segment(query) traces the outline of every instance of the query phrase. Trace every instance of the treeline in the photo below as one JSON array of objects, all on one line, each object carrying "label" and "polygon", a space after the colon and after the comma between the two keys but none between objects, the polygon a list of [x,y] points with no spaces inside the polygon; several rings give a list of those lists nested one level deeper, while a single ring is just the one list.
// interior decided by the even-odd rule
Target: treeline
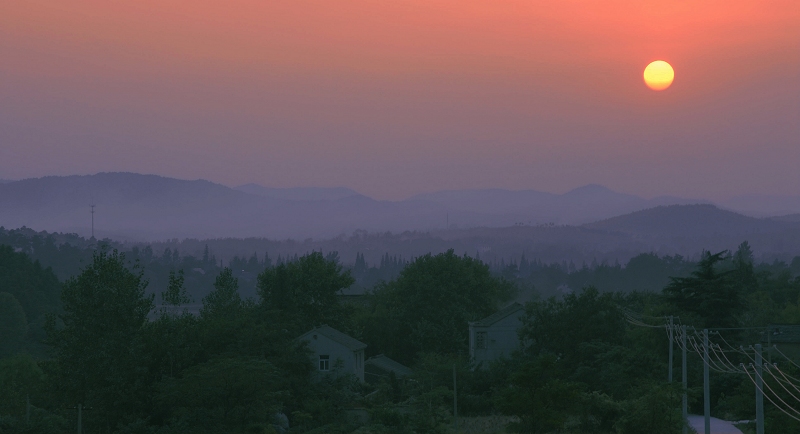
[{"label": "treeline", "polygon": [[[28,229],[7,230],[0,227],[0,244],[8,245],[38,261],[45,267],[51,267],[60,280],[64,280],[79,273],[96,248],[116,249],[126,253],[126,259],[132,263],[138,261],[144,270],[144,276],[149,282],[148,293],[158,294],[165,289],[170,270],[183,269],[190,296],[196,305],[212,290],[215,275],[228,266],[239,280],[240,290],[244,298],[256,298],[256,277],[262,269],[299,258],[298,250],[336,246],[351,252],[354,243],[368,250],[356,251],[345,258],[337,250],[325,251],[325,256],[339,261],[353,276],[355,283],[347,290],[347,294],[360,294],[370,291],[381,282],[387,282],[397,278],[404,267],[416,257],[412,252],[429,246],[430,237],[419,234],[371,234],[356,232],[351,237],[320,242],[274,241],[260,239],[178,240],[147,244],[122,244],[109,239],[88,240],[72,234],[38,232]],[[548,261],[524,254],[499,259],[495,256],[482,257],[478,250],[472,256],[486,263],[493,274],[514,282],[520,288],[519,299],[525,301],[538,297],[558,296],[591,285],[602,291],[624,292],[641,291],[660,291],[669,281],[669,277],[686,277],[693,269],[698,259],[674,255],[660,256],[653,253],[639,253],[623,263],[593,258],[577,262],[570,260]],[[786,262],[777,260],[755,264],[757,272],[781,273],[788,272],[792,276],[800,276],[800,255]],[[376,250],[387,245],[397,247],[397,251],[376,254]],[[235,253],[249,249],[253,252],[247,255]]]},{"label": "treeline", "polygon": [[[355,283],[355,270],[344,269],[336,256],[316,252],[289,258],[256,257],[252,267],[255,297],[244,297],[234,268],[217,265],[212,253],[190,261],[172,251],[157,255],[146,249],[121,253],[110,248],[93,249],[76,275],[60,281],[53,270],[8,246],[0,248],[0,401],[0,432],[73,433],[80,404],[85,432],[128,433],[238,432],[401,433],[448,432],[453,416],[453,371],[458,379],[458,412],[464,422],[482,416],[505,416],[497,430],[525,433],[680,433],[680,386],[666,384],[668,347],[662,321],[667,314],[698,328],[755,328],[756,332],[725,332],[726,342],[733,348],[760,342],[769,323],[800,324],[800,281],[785,263],[755,265],[748,243],[743,243],[736,252],[703,253],[697,264],[673,257],[643,256],[642,282],[647,285],[645,270],[680,271],[656,291],[601,291],[578,280],[558,297],[541,297],[527,303],[519,334],[521,350],[508,359],[476,367],[469,359],[468,322],[486,317],[519,296],[526,278],[545,271],[592,277],[582,266],[571,270],[527,261],[505,265],[499,274],[481,260],[449,251],[408,260],[387,256],[382,266],[400,268],[396,277],[377,284],[355,304],[339,295]],[[325,323],[367,344],[367,357],[382,353],[414,370],[409,379],[388,378],[382,384],[363,384],[348,376],[319,378],[299,335]],[[712,414],[734,420],[754,419],[754,387],[749,378],[735,371],[712,375]],[[702,360],[695,354],[690,357],[690,409],[701,413]],[[767,407],[768,432],[800,433],[800,425],[776,407]],[[190,271],[211,281],[211,290],[200,299],[197,314],[191,312]],[[163,290],[150,291],[147,266],[164,266]],[[791,379],[800,377],[788,361],[780,367]],[[775,393],[788,403],[794,398],[774,383]],[[599,264],[595,270],[629,269]],[[370,269],[359,257],[359,272]],[[639,325],[628,321],[633,312]]]}]

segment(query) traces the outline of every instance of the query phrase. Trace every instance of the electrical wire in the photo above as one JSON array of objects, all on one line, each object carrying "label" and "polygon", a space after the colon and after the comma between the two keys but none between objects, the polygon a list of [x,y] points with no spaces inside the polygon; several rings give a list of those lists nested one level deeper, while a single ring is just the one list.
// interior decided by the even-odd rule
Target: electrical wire
[{"label": "electrical wire", "polygon": [[730,366],[737,366],[732,362],[731,362],[727,355],[726,355],[724,350],[722,350],[721,346],[717,345],[718,350],[719,349],[723,356]]},{"label": "electrical wire", "polygon": [[705,364],[711,369],[717,372],[724,373],[730,373],[727,369],[719,367],[710,356],[710,353],[707,362],[706,357],[707,352],[699,346],[694,337],[690,337],[690,341],[695,351],[700,355],[703,362]]},{"label": "electrical wire", "polygon": [[773,345],[772,348],[776,351],[783,357],[793,365],[796,367],[800,368],[800,365],[799,365],[793,361],[781,351],[779,350],[777,346]]},{"label": "electrical wire", "polygon": [[744,353],[743,350],[738,349],[733,346],[717,331],[713,332],[725,343],[725,345],[729,347],[732,351],[740,353]]},{"label": "electrical wire", "polygon": [[[800,411],[794,408],[781,398],[759,372],[753,364],[755,360],[743,347],[736,348],[727,341],[718,330],[743,330],[764,329],[764,327],[725,328],[705,329],[716,336],[730,349],[725,351],[720,344],[708,341],[708,347],[697,342],[699,338],[707,338],[707,335],[701,335],[695,327],[689,325],[684,332],[684,325],[680,323],[679,317],[673,317],[673,321],[678,318],[678,324],[669,324],[667,316],[659,317],[640,314],[620,306],[628,323],[641,327],[654,328],[664,328],[672,344],[676,342],[682,351],[691,351],[697,353],[708,368],[721,373],[744,373],[770,403],[783,413],[800,423],[800,419],[776,403],[757,383],[744,363],[740,363],[738,369],[726,353],[729,352],[743,354],[753,363],[749,364],[755,374],[778,401],[791,411],[800,415]],[[767,371],[794,400],[800,402],[800,398],[790,391],[783,383],[787,383],[800,394],[800,388],[794,383],[790,379],[800,382],[800,380],[784,373],[776,364],[765,363]],[[661,325],[648,324],[642,320],[646,318],[665,320],[665,324]],[[773,346],[776,351],[794,366],[800,368],[800,366],[780,351],[777,347]],[[783,379],[779,378],[771,371],[776,370]],[[712,351],[718,363],[710,356]],[[693,331],[693,336],[688,333],[689,328]],[[751,344],[750,349],[755,351]],[[683,344],[685,338],[687,343]]]},{"label": "electrical wire", "polygon": [[771,403],[779,410],[791,418],[800,422],[800,419],[789,413],[785,410],[776,404],[768,395],[764,393],[763,388],[759,387],[757,383],[750,374],[744,364],[742,364],[742,368],[743,367],[748,377],[759,390],[766,399]]},{"label": "electrical wire", "polygon": [[[764,365],[767,369],[766,369],[769,374],[778,381],[778,384],[788,393],[793,398],[799,402],[800,402],[800,398],[796,396],[789,390],[784,386],[782,381],[773,373],[769,367],[770,363],[768,363]],[[800,392],[797,388],[792,385],[798,392]]]},{"label": "electrical wire", "polygon": [[777,371],[784,379],[786,383],[790,384],[796,390],[800,393],[800,390],[795,383],[789,380],[789,378],[795,378],[789,376],[781,371],[777,365],[773,363],[774,364],[767,364],[772,366],[772,368],[767,368],[769,369],[773,369]]},{"label": "electrical wire", "polygon": [[[794,381],[796,384],[800,385],[800,379],[797,378],[785,373],[782,371],[780,371],[782,375],[789,378],[789,379]],[[780,370],[778,366],[776,366],[778,365],[773,363],[774,368]]]},{"label": "electrical wire", "polygon": [[714,347],[720,348],[720,352],[724,355],[724,352],[722,352],[721,347],[717,344],[709,343],[709,347],[721,364],[727,368],[729,373],[742,373],[740,369],[739,369],[729,361],[726,355],[725,358],[727,362],[723,361],[716,349]]},{"label": "electrical wire", "polygon": [[800,415],[800,411],[793,408],[780,397],[765,380],[761,374],[760,374],[755,366],[753,366],[755,375],[761,380],[762,384],[766,386],[768,390],[774,394],[776,398],[789,408],[795,412]]},{"label": "electrical wire", "polygon": [[626,314],[625,319],[630,323],[639,326],[653,328],[661,328],[665,326],[663,325],[653,325],[645,323],[642,321],[632,316]]}]

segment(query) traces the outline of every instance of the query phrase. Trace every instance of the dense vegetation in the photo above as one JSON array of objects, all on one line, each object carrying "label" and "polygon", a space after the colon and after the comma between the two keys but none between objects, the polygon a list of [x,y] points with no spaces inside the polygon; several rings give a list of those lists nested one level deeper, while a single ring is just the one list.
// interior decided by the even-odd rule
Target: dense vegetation
[{"label": "dense vegetation", "polygon": [[[732,254],[704,252],[696,263],[679,257],[639,256],[626,265],[599,265],[571,268],[525,260],[497,267],[451,252],[422,256],[407,262],[387,257],[385,267],[400,267],[398,273],[355,301],[338,295],[369,269],[360,257],[353,269],[343,268],[336,255],[316,252],[272,262],[269,257],[223,266],[208,252],[198,259],[170,252],[155,256],[146,248],[120,253],[114,244],[66,243],[44,238],[35,249],[0,247],[0,420],[0,432],[74,433],[79,403],[85,432],[154,433],[203,432],[378,432],[385,433],[446,432],[452,430],[453,374],[458,378],[458,410],[463,422],[493,415],[506,417],[491,430],[533,433],[680,433],[680,384],[667,384],[667,344],[663,317],[673,314],[679,324],[721,328],[712,340],[726,344],[734,364],[748,359],[733,349],[762,341],[763,327],[771,323],[800,324],[800,280],[787,263],[755,264],[747,242]],[[388,378],[383,384],[363,384],[348,377],[322,378],[312,375],[314,368],[299,334],[326,323],[368,344],[367,357],[381,352],[414,369],[411,379]],[[535,296],[526,304],[519,353],[477,369],[468,358],[467,322],[485,317],[523,293],[532,294],[538,281],[560,281],[563,290],[553,297]],[[736,420],[754,418],[754,387],[748,375],[716,369],[711,377],[712,414]],[[702,362],[696,352],[689,352],[690,411],[702,414]],[[800,432],[800,424],[767,402],[767,432]],[[772,383],[776,394],[790,404],[800,405],[788,391],[799,375],[789,361],[778,365],[788,380]],[[241,267],[252,274],[253,296],[243,295]],[[79,263],[78,272],[59,279],[56,268]],[[680,356],[676,350],[674,377],[680,379]],[[622,291],[609,291],[614,282],[626,282]]]}]

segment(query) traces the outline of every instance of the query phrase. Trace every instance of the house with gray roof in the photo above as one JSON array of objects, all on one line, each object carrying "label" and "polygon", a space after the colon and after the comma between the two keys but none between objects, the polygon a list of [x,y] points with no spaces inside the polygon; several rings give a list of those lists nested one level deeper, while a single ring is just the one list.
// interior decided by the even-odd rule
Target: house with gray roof
[{"label": "house with gray roof", "polygon": [[521,320],[525,313],[524,308],[520,303],[515,302],[483,319],[469,323],[469,344],[471,361],[477,365],[505,357],[509,357],[511,353],[519,348],[520,344],[518,331],[522,324]]},{"label": "house with gray roof", "polygon": [[411,369],[382,354],[369,358],[365,363],[365,381],[368,383],[378,383],[384,380],[391,378],[391,373],[394,373],[395,378],[399,379],[410,376],[413,373]]},{"label": "house with gray roof", "polygon": [[[761,335],[761,343],[765,349],[773,358],[778,357],[782,354],[794,361],[800,360],[800,325],[780,324],[770,324]],[[776,354],[772,354],[773,350]]]},{"label": "house with gray roof", "polygon": [[308,347],[312,352],[312,360],[319,375],[333,375],[337,376],[354,375],[362,382],[364,381],[364,350],[367,345],[350,336],[343,333],[327,325],[322,325],[300,336],[298,340],[307,342]]}]

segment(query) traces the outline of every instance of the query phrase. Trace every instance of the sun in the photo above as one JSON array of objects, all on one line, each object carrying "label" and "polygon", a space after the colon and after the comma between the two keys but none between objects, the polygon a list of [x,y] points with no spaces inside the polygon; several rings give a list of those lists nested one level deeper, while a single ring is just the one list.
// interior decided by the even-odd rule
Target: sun
[{"label": "sun", "polygon": [[644,71],[643,76],[645,84],[651,89],[657,91],[661,91],[667,89],[672,83],[674,79],[674,70],[670,64],[661,60],[657,60],[648,64]]}]

